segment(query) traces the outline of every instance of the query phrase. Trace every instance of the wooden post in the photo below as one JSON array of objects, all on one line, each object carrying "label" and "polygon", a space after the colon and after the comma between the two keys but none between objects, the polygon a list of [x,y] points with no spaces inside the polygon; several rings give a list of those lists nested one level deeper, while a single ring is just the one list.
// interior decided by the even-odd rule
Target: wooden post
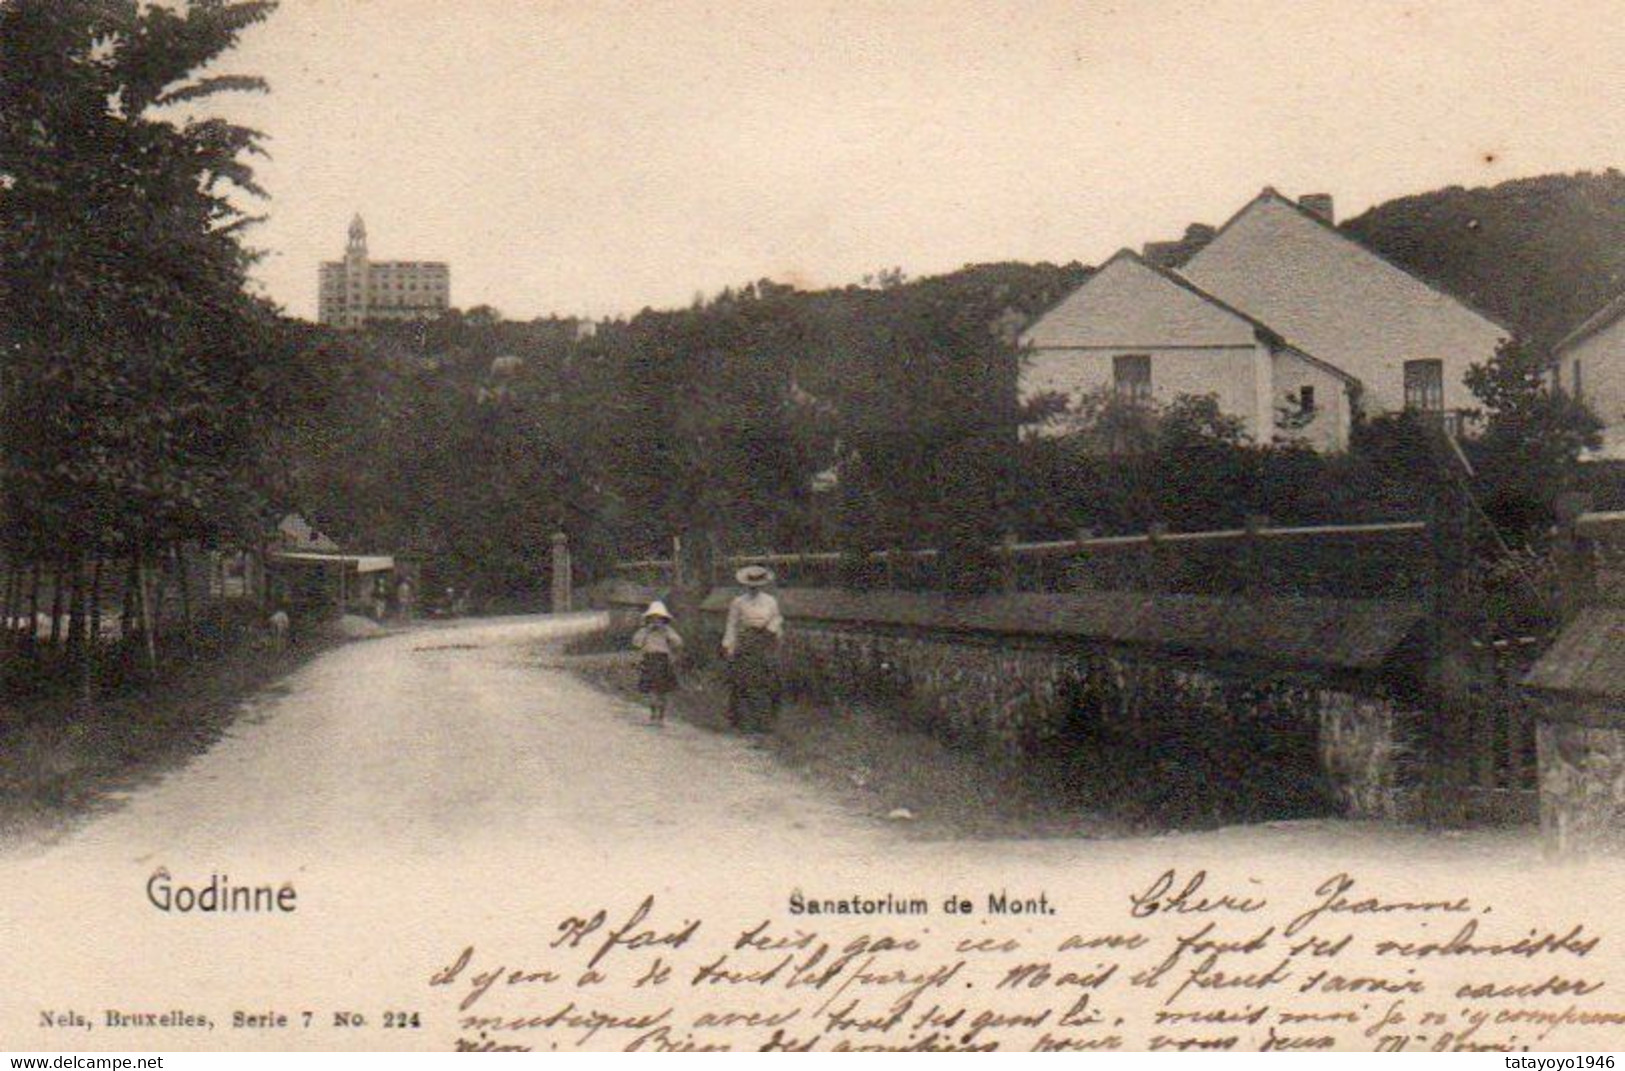
[{"label": "wooden post", "polygon": [[1085,545],[1095,536],[1094,530],[1087,528],[1078,528],[1073,535],[1077,550],[1071,560],[1071,564],[1065,571],[1067,581],[1062,587],[1071,590],[1092,590],[1098,587],[1098,582],[1090,578],[1090,557]]},{"label": "wooden post", "polygon": [[1593,503],[1591,496],[1579,493],[1566,493],[1558,496],[1555,504],[1558,522],[1557,537],[1554,541],[1554,558],[1559,580],[1559,613],[1563,624],[1571,621],[1583,606],[1594,600],[1596,589],[1594,550],[1590,542],[1577,531],[1577,523],[1580,516],[1592,509]]},{"label": "wooden post", "polygon": [[1146,591],[1152,593],[1160,591],[1164,586],[1159,570],[1161,565],[1159,551],[1160,537],[1166,533],[1167,525],[1161,522],[1153,522],[1148,529],[1142,560],[1143,587]]},{"label": "wooden post", "polygon": [[1244,544],[1242,574],[1245,594],[1255,597],[1265,594],[1267,590],[1264,545],[1260,532],[1269,526],[1269,518],[1261,514],[1248,514],[1245,519],[1246,534]]},{"label": "wooden post", "polygon": [[1019,580],[1015,550],[1017,538],[1013,531],[1007,531],[1002,535],[999,553],[1000,589],[1006,593],[1015,593],[1019,588]]},{"label": "wooden post", "polygon": [[1433,476],[1430,526],[1432,561],[1430,684],[1439,706],[1434,733],[1438,754],[1434,769],[1446,794],[1442,801],[1454,815],[1465,816],[1471,798],[1467,790],[1477,784],[1481,769],[1476,757],[1484,742],[1481,723],[1487,715],[1476,692],[1476,680],[1482,670],[1481,655],[1473,648],[1474,633],[1479,630],[1473,616],[1474,602],[1470,588],[1471,546],[1471,500],[1465,488],[1449,476],[1449,470],[1438,466]]},{"label": "wooden post", "polygon": [[552,576],[551,609],[553,613],[569,613],[572,607],[572,595],[571,558],[567,534],[557,531],[552,537]]},{"label": "wooden post", "polygon": [[684,584],[683,544],[680,536],[673,536],[671,543],[671,587],[676,588],[682,588]]}]

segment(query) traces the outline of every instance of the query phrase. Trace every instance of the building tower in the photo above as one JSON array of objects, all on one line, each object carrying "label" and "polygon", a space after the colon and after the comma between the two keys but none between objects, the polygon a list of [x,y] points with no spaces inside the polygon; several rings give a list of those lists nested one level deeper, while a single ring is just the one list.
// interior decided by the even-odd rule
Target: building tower
[{"label": "building tower", "polygon": [[347,259],[364,262],[367,255],[366,231],[363,218],[358,212],[353,218],[349,226],[347,248],[346,255]]},{"label": "building tower", "polygon": [[344,277],[346,314],[340,326],[355,328],[363,326],[367,317],[368,279],[368,261],[365,223],[358,211],[349,225],[347,245],[344,260]]}]

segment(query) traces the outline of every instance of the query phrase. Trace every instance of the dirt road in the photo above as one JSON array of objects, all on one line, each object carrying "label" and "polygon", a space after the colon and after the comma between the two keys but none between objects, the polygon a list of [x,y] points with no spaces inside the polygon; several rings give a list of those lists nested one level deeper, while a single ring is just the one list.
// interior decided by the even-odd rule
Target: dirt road
[{"label": "dirt road", "polygon": [[165,858],[228,859],[247,850],[281,858],[437,857],[491,842],[537,846],[574,858],[616,852],[728,851],[768,839],[780,850],[801,839],[862,849],[883,834],[775,771],[769,758],[744,741],[705,733],[678,722],[651,728],[642,711],[582,684],[566,672],[537,666],[537,645],[599,623],[591,615],[568,618],[520,617],[416,629],[353,643],[326,654],[253,702],[224,741],[160,783],[137,791],[47,853],[57,863],[80,857],[139,862]]}]

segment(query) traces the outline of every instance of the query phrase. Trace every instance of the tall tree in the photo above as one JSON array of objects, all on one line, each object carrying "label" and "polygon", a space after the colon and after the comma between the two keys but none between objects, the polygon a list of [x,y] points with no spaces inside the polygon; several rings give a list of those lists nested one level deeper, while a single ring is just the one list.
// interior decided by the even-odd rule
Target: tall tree
[{"label": "tall tree", "polygon": [[1476,483],[1490,518],[1515,540],[1535,534],[1550,525],[1555,495],[1573,485],[1582,451],[1599,445],[1601,424],[1579,399],[1549,388],[1550,358],[1546,350],[1516,337],[1502,344],[1487,363],[1470,368],[1465,382],[1485,408],[1485,430],[1467,445],[1478,472]]},{"label": "tall tree", "polygon": [[66,547],[73,572],[99,574],[93,563],[128,554],[151,564],[179,541],[219,538],[249,526],[261,478],[256,436],[276,409],[282,336],[275,312],[247,296],[243,285],[251,257],[239,239],[250,218],[233,199],[234,194],[262,195],[245,158],[259,151],[257,133],[196,110],[216,93],[265,88],[255,77],[203,73],[251,26],[269,16],[274,3],[197,0],[176,9],[125,0],[6,0],[0,7],[0,384],[0,462],[3,466],[7,548],[14,559],[53,559]]}]

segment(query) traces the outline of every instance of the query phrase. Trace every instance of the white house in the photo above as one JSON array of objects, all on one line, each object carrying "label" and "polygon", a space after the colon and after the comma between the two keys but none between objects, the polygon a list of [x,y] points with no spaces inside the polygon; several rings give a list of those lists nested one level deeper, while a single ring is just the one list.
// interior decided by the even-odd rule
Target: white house
[{"label": "white house", "polygon": [[1222,410],[1241,419],[1255,441],[1300,440],[1327,451],[1346,448],[1355,409],[1373,415],[1406,408],[1445,413],[1469,408],[1473,401],[1462,379],[1470,365],[1486,361],[1509,331],[1371,252],[1332,226],[1330,198],[1318,194],[1298,204],[1267,188],[1224,225],[1180,270],[1159,268],[1124,250],[1021,335],[1031,354],[1020,384],[1024,398],[1055,390],[1074,398],[1105,388],[1128,400],[1168,400],[1181,394],[1214,394]]},{"label": "white house", "polygon": [[1316,446],[1334,449],[1347,441],[1352,396],[1359,384],[1352,377],[1287,343],[1278,333],[1170,270],[1154,266],[1132,251],[1123,249],[1022,336],[1032,352],[1021,376],[1024,397],[1057,391],[1074,398],[1107,385],[1129,403],[1189,395],[1215,395],[1221,411],[1240,419],[1249,437],[1267,441],[1282,425]]},{"label": "white house", "polygon": [[1553,348],[1553,385],[1582,401],[1603,424],[1603,446],[1599,454],[1606,457],[1625,457],[1625,294],[1621,294],[1583,322]]}]

